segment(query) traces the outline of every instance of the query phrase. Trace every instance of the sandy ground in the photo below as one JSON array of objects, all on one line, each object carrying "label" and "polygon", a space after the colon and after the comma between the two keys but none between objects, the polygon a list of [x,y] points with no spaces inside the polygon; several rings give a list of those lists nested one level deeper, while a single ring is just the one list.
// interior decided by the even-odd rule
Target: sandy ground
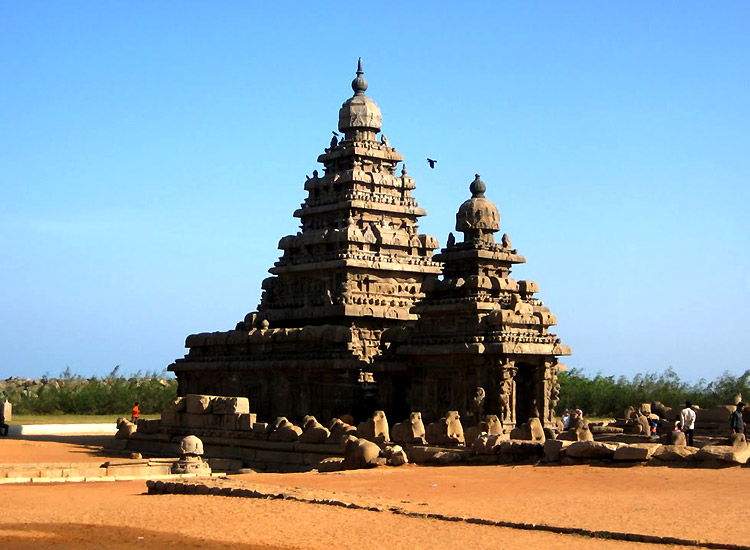
[{"label": "sandy ground", "polygon": [[[418,518],[289,501],[189,495],[146,495],[144,481],[39,485],[1,485],[0,549],[171,549],[246,550],[263,548],[312,550],[337,548],[417,550],[423,548],[521,549],[536,548],[560,549],[683,548],[679,546],[635,543]],[[412,466],[327,474],[253,474],[234,479],[270,489],[294,488],[309,495],[334,493],[344,500],[391,502],[409,510],[480,518],[679,537],[722,543],[750,544],[750,525],[744,505],[750,485],[750,467],[715,470],[642,467],[627,468],[502,466],[482,467],[422,467]],[[93,440],[75,442],[4,439],[0,440],[0,463],[105,461]]]}]

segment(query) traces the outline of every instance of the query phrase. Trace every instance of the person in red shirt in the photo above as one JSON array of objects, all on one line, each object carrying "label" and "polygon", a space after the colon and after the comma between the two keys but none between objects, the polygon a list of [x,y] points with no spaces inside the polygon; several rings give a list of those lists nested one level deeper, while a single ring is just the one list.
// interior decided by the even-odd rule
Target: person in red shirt
[{"label": "person in red shirt", "polygon": [[133,407],[132,410],[131,422],[135,424],[137,424],[140,414],[139,402],[136,402]]}]

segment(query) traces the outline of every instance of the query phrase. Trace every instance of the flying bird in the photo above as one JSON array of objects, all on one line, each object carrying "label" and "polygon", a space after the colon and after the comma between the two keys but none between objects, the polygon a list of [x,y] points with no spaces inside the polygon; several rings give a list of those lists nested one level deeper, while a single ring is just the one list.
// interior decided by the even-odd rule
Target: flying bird
[{"label": "flying bird", "polygon": [[437,160],[432,160],[434,159],[427,158],[427,162],[428,162],[431,169],[434,169],[435,165],[437,162]]}]

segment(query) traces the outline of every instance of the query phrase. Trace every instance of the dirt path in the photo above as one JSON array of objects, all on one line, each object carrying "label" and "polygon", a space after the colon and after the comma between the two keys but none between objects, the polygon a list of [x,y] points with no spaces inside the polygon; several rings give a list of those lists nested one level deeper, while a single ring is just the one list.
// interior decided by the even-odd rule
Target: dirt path
[{"label": "dirt path", "polygon": [[[633,548],[678,550],[679,546],[642,544],[400,516],[393,514],[344,509],[290,501],[246,499],[191,495],[146,495],[143,481],[41,485],[1,485],[0,547],[16,549],[170,549],[198,548],[210,550],[300,549],[311,550],[338,548],[418,550],[422,548],[523,549],[535,548],[587,550]],[[331,474],[256,474],[242,478],[267,487],[295,487],[312,493],[325,490],[362,499],[389,499],[420,511],[496,519],[650,533],[749,545],[750,533],[744,509],[736,504],[740,495],[746,497],[750,481],[750,469],[709,470],[652,468],[533,467],[455,467],[433,468],[411,466]],[[52,463],[102,459],[94,448],[58,442],[35,442],[34,451]],[[28,446],[19,441],[1,439],[0,462],[28,462]],[[687,503],[696,511],[692,514],[681,513]]]}]

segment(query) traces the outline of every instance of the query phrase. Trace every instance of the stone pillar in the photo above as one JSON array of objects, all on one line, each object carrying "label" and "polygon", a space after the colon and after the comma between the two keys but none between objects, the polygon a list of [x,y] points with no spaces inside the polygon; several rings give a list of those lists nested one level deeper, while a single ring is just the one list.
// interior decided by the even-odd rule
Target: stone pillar
[{"label": "stone pillar", "polygon": [[518,370],[513,361],[506,359],[499,369],[498,386],[498,390],[499,418],[504,427],[511,428],[515,427],[516,419],[516,385],[515,380]]},{"label": "stone pillar", "polygon": [[544,379],[544,414],[543,421],[544,425],[555,426],[555,415],[554,408],[559,400],[560,392],[560,386],[557,375],[558,371],[558,363],[556,359],[545,362]]}]

